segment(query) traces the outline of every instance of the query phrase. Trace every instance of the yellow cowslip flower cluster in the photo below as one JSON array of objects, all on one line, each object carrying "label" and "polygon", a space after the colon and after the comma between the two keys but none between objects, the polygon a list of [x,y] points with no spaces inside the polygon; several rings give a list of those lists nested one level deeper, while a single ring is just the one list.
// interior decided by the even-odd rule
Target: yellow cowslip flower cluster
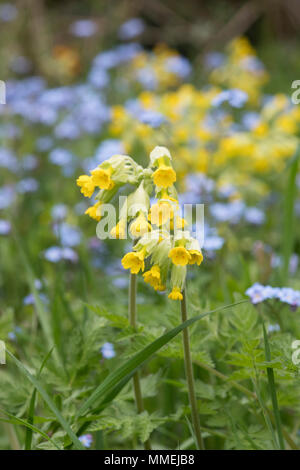
[{"label": "yellow cowslip flower cluster", "polygon": [[[150,152],[157,141],[165,141],[176,155],[175,169],[179,186],[187,173],[202,172],[213,178],[218,184],[221,179],[236,185],[243,185],[245,181],[260,184],[261,176],[281,172],[288,159],[295,153],[299,140],[298,136],[300,124],[300,108],[292,104],[289,97],[279,94],[263,99],[262,88],[268,76],[247,39],[239,38],[230,43],[223,63],[210,74],[210,85],[200,90],[190,84],[185,84],[172,91],[157,92],[144,91],[138,96],[137,105],[148,112],[157,113],[165,118],[160,126],[148,124],[139,120],[138,113],[121,106],[114,107],[112,113],[112,121],[109,127],[109,134],[122,140],[128,153],[139,148],[141,152]],[[224,91],[223,86],[245,91],[247,100],[242,111],[227,104],[221,108],[215,105],[215,99]],[[171,172],[163,167],[158,169],[157,176],[162,184],[164,174],[167,179],[171,177]],[[242,120],[248,112],[252,125],[246,125]]]},{"label": "yellow cowslip flower cluster", "polygon": [[[182,292],[185,282],[187,265],[201,264],[203,258],[198,242],[186,228],[187,222],[179,216],[179,206],[177,192],[174,186],[176,175],[172,165],[172,156],[166,147],[157,146],[152,150],[148,167],[144,168],[137,164],[131,157],[122,155],[115,155],[104,162],[92,171],[90,175],[82,175],[77,179],[77,183],[85,197],[92,197],[95,190],[99,190],[95,198],[97,202],[86,210],[86,214],[100,222],[102,215],[102,205],[111,201],[121,187],[126,184],[133,185],[133,191],[126,196],[119,213],[119,219],[115,226],[110,229],[111,238],[126,238],[127,227],[134,241],[133,250],[125,255],[122,260],[123,269],[130,269],[132,274],[143,273],[144,281],[156,290],[161,291],[166,289],[169,272],[170,276],[171,291],[168,297],[175,300],[182,300]],[[150,205],[150,198],[154,191],[156,202]]]}]

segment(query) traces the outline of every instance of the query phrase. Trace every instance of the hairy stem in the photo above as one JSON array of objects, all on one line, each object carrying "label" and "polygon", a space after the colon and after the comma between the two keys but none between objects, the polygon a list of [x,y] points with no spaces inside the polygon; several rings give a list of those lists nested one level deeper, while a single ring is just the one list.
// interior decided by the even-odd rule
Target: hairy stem
[{"label": "hairy stem", "polygon": [[[137,315],[136,312],[136,274],[130,274],[129,297],[129,321],[131,326],[135,329],[137,325],[136,322]],[[136,372],[133,377],[133,381],[135,400],[138,413],[142,413],[144,410],[144,405],[141,390],[140,382],[139,378],[139,374],[140,373]],[[144,444],[145,450],[152,450],[149,438]]]},{"label": "hairy stem", "polygon": [[[185,364],[185,369],[188,388],[189,399],[191,410],[192,419],[195,436],[197,443],[197,445],[200,450],[204,450],[204,445],[201,433],[200,422],[196,399],[194,381],[193,368],[190,350],[189,333],[187,328],[185,328],[182,333],[183,333],[184,360]],[[185,322],[188,318],[187,314],[186,297],[186,292],[184,288],[183,293],[183,298],[181,302],[181,308],[182,322]]]}]

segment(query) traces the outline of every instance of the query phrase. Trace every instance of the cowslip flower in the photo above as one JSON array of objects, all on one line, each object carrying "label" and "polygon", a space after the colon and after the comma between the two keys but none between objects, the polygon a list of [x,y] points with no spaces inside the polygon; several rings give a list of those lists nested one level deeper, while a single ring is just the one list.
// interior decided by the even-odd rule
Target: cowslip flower
[{"label": "cowslip flower", "polygon": [[97,168],[91,171],[92,176],[92,180],[95,186],[97,186],[102,189],[111,189],[113,188],[115,184],[111,177],[113,170],[112,166],[107,168],[108,169],[101,168]]},{"label": "cowslip flower", "polygon": [[184,266],[188,264],[191,259],[191,256],[187,249],[183,246],[180,246],[172,248],[168,256],[169,256],[174,264],[178,266]]},{"label": "cowslip flower", "polygon": [[173,168],[164,164],[165,163],[160,163],[158,168],[153,174],[153,180],[156,186],[166,188],[172,185],[176,180],[176,174]]},{"label": "cowslip flower", "polygon": [[143,275],[144,281],[152,286],[155,290],[159,290],[160,291],[165,290],[165,286],[162,284],[161,271],[159,265],[153,265],[150,270],[145,272]]},{"label": "cowslip flower", "polygon": [[[130,252],[124,255],[121,261],[123,268],[130,271],[132,275],[143,273],[144,282],[152,287],[157,291],[163,291],[170,283],[171,289],[169,298],[175,300],[182,300],[187,270],[187,265],[201,264],[203,257],[197,240],[192,237],[187,227],[187,223],[179,214],[179,205],[177,192],[173,184],[176,180],[176,174],[172,166],[172,156],[166,147],[157,146],[152,150],[148,167],[143,168],[127,155],[115,155],[104,161],[88,175],[83,175],[78,178],[77,183],[84,195],[91,197],[96,189],[98,192],[95,196],[96,203],[84,212],[97,221],[102,220],[101,207],[112,199],[123,185],[128,184],[135,187],[127,196],[123,196],[124,200],[122,205],[119,209],[119,218],[117,224],[110,229],[110,237],[118,239],[125,239],[128,231],[134,240],[133,248]],[[150,205],[150,198],[153,194],[157,200]]]},{"label": "cowslip flower", "polygon": [[152,176],[155,185],[162,188],[167,188],[173,185],[176,180],[176,174],[174,170],[171,165],[171,159],[172,161],[171,155],[168,149],[164,147],[157,147],[150,153],[150,161],[152,166],[157,167]]},{"label": "cowslip flower", "polygon": [[144,266],[145,250],[143,249],[137,252],[130,252],[125,255],[122,259],[122,264],[125,270],[126,269],[130,269],[131,273],[135,274],[139,273],[140,270],[144,271]]},{"label": "cowslip flower", "polygon": [[81,189],[82,194],[86,197],[90,197],[93,195],[95,188],[95,184],[90,176],[86,175],[81,175],[77,180],[77,184]]},{"label": "cowslip flower", "polygon": [[172,291],[171,292],[167,297],[173,300],[181,300],[183,299],[183,295],[182,295],[180,287],[173,287]]},{"label": "cowslip flower", "polygon": [[101,203],[99,200],[96,204],[88,208],[85,212],[85,214],[89,215],[92,219],[99,221],[100,221],[101,217],[100,211]]}]

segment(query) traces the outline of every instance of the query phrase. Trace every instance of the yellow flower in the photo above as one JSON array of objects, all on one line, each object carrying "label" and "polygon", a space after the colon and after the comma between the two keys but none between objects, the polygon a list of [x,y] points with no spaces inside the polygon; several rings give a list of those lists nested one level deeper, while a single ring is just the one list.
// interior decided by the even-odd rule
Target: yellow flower
[{"label": "yellow flower", "polygon": [[173,288],[171,292],[167,297],[173,300],[182,300],[183,298],[183,296],[181,292],[179,287],[173,287]]},{"label": "yellow flower", "polygon": [[203,259],[203,255],[202,255],[201,251],[197,250],[189,250],[189,254],[191,255],[191,260],[190,258],[189,264],[197,264],[198,266],[202,263]]},{"label": "yellow flower", "polygon": [[84,213],[88,215],[95,220],[100,221],[101,217],[100,212],[99,208],[100,209],[101,202],[97,202],[96,204],[88,208]]},{"label": "yellow flower", "polygon": [[86,175],[81,175],[77,180],[76,182],[77,184],[81,189],[81,193],[86,197],[91,197],[95,189],[95,185],[93,181],[92,182],[92,178]]},{"label": "yellow flower", "polygon": [[176,180],[176,174],[173,168],[166,165],[162,165],[154,172],[153,176],[153,180],[156,186],[166,188],[172,185]]},{"label": "yellow flower", "polygon": [[147,221],[144,214],[141,212],[138,216],[132,223],[130,227],[130,231],[134,238],[138,238],[142,236],[146,233],[151,231],[151,226]]},{"label": "yellow flower", "polygon": [[110,232],[110,234],[112,238],[121,239],[125,239],[125,233],[126,223],[125,219],[121,219],[117,224]]},{"label": "yellow flower", "polygon": [[173,217],[174,211],[174,209],[171,203],[167,201],[160,201],[151,206],[150,210],[149,217],[148,217],[152,224],[159,226],[164,225],[169,219]]},{"label": "yellow flower", "polygon": [[170,250],[168,257],[172,259],[173,264],[177,265],[178,266],[184,266],[188,264],[191,259],[191,255],[190,254],[186,248],[182,246],[178,246],[180,247],[175,247]]},{"label": "yellow flower", "polygon": [[92,173],[92,179],[95,186],[99,186],[102,189],[111,189],[113,188],[115,184],[111,179],[112,168],[107,169],[97,168],[93,170],[92,169],[91,175]]},{"label": "yellow flower", "polygon": [[147,271],[143,274],[144,280],[145,282],[149,284],[153,287],[158,290],[160,290],[159,288],[164,286],[161,286],[160,271],[160,269],[158,265],[154,265],[149,271]]},{"label": "yellow flower", "polygon": [[125,270],[126,269],[130,269],[132,274],[137,274],[140,270],[144,271],[144,262],[145,250],[141,250],[138,252],[130,252],[125,255],[122,259],[122,264]]}]

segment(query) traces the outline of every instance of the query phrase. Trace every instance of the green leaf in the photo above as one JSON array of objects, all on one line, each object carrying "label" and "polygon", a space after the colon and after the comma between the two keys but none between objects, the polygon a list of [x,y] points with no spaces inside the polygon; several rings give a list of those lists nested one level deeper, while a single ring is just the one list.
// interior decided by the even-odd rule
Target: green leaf
[{"label": "green leaf", "polygon": [[163,335],[161,337],[154,341],[141,351],[134,355],[131,359],[127,361],[116,370],[107,376],[105,380],[98,386],[92,394],[83,404],[77,412],[76,417],[78,417],[86,413],[93,404],[101,397],[104,401],[107,394],[112,392],[114,387],[118,386],[119,382],[123,380],[124,386],[130,379],[135,372],[157,351],[179,334],[183,330],[203,318],[213,313],[237,306],[248,301],[244,300],[224,306],[196,316],[190,319]]},{"label": "green leaf", "polygon": [[61,450],[59,446],[45,433],[41,430],[32,424],[28,423],[27,421],[13,415],[9,413],[2,409],[0,411],[10,417],[10,419],[7,419],[0,417],[0,421],[23,426],[38,434],[39,434],[43,437],[48,441],[52,442],[53,445],[59,450]]}]

